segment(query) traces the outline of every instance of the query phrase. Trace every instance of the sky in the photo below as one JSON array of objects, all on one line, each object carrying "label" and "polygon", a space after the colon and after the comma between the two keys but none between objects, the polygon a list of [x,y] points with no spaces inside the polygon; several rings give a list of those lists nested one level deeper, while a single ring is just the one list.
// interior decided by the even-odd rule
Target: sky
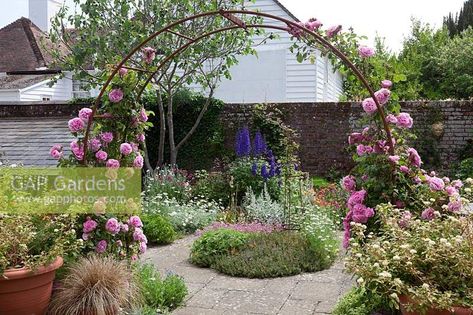
[{"label": "sky", "polygon": [[[284,5],[302,21],[315,17],[323,22],[326,27],[337,24],[341,24],[346,28],[352,26],[357,34],[370,37],[366,44],[372,44],[376,33],[385,39],[386,43],[391,50],[396,51],[401,50],[403,38],[409,34],[411,16],[436,27],[440,27],[444,16],[451,12],[459,12],[465,0],[278,0]],[[28,0],[0,0],[0,28],[23,16],[28,17]],[[62,0],[70,4],[73,0]]]}]

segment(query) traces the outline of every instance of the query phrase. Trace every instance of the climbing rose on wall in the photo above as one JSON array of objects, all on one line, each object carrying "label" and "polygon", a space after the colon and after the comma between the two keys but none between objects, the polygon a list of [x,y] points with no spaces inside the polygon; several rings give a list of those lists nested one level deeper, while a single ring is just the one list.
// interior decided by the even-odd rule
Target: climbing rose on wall
[{"label": "climbing rose on wall", "polygon": [[360,57],[364,58],[368,58],[373,56],[375,55],[375,51],[374,48],[369,47],[364,45],[360,45],[358,49],[358,54],[359,52]]},{"label": "climbing rose on wall", "polygon": [[112,103],[116,103],[120,102],[123,99],[124,95],[123,91],[122,90],[117,88],[110,91],[109,95],[109,99]]},{"label": "climbing rose on wall", "polygon": [[363,100],[362,105],[363,108],[366,113],[371,114],[375,113],[377,111],[377,107],[375,101],[372,99],[374,98],[365,98],[367,99]]}]

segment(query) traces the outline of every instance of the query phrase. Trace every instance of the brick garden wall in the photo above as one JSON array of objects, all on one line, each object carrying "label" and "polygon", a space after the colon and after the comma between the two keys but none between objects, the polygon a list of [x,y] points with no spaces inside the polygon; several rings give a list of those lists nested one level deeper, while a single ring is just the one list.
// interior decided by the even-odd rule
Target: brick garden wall
[{"label": "brick garden wall", "polygon": [[[346,170],[352,166],[350,154],[346,151],[347,137],[351,132],[360,130],[356,123],[362,112],[360,103],[349,103],[286,103],[277,105],[285,114],[285,122],[294,128],[299,135],[298,141],[300,145],[300,157],[303,169],[313,174],[325,175],[334,170]],[[421,153],[423,159],[437,163],[442,168],[446,169],[457,160],[458,151],[464,148],[468,140],[473,139],[473,101],[436,101],[426,102],[414,101],[401,104],[403,111],[409,112],[414,118],[414,131],[420,136],[416,146]],[[71,105],[58,102],[46,102],[44,103],[0,103],[0,119],[18,117],[70,117],[86,104]],[[233,148],[235,130],[250,120],[252,105],[227,104],[222,114],[222,119],[225,125],[226,142],[228,147]],[[433,136],[432,124],[439,121],[443,122],[444,132],[438,137]]]},{"label": "brick garden wall", "polygon": [[[303,169],[313,174],[325,175],[334,170],[345,170],[351,167],[351,156],[346,150],[348,133],[360,130],[356,123],[362,112],[360,103],[286,103],[277,105],[285,114],[285,122],[299,133],[300,157]],[[473,136],[473,101],[443,101],[421,102],[417,101],[401,103],[403,111],[409,112],[414,119],[414,132],[420,136],[416,147],[420,147],[420,153],[425,152],[423,158],[437,164],[441,168],[448,168],[457,158],[457,152],[462,149]],[[226,127],[226,141],[228,146],[232,146],[236,129],[250,120],[251,114],[251,105],[228,104],[225,108],[222,118]],[[443,122],[444,132],[440,137],[434,137],[432,130],[432,124],[439,121]]]}]

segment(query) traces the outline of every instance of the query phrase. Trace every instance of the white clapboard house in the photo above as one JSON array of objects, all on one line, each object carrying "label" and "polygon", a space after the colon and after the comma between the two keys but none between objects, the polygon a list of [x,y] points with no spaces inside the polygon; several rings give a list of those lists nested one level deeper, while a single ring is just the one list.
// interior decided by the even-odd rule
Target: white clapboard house
[{"label": "white clapboard house", "polygon": [[[280,37],[256,48],[258,56],[242,56],[238,65],[231,69],[232,80],[223,80],[216,92],[215,96],[227,103],[286,102],[310,102],[337,101],[342,91],[342,77],[338,72],[334,72],[330,62],[325,58],[319,56],[314,64],[308,62],[298,63],[295,56],[288,49],[291,44],[290,36],[287,32],[275,31]],[[52,57],[43,46],[49,44],[46,33],[50,26],[50,20],[64,2],[60,0],[29,0],[29,18],[21,18],[0,29],[0,102],[9,101],[66,101],[76,98],[96,95],[97,91],[84,91],[80,82],[73,80],[70,74],[53,86],[49,85],[50,80],[61,71],[51,64]],[[259,0],[247,4],[248,10],[257,10],[297,21],[296,17],[277,0]],[[262,38],[255,38],[255,43],[259,43]],[[63,53],[67,53],[65,47]]]}]

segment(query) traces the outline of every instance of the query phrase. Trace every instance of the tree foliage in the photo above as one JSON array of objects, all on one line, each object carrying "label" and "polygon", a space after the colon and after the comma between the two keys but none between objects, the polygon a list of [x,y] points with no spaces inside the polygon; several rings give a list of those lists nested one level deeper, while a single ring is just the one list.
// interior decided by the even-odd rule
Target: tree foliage
[{"label": "tree foliage", "polygon": [[444,24],[447,28],[451,37],[453,37],[461,33],[468,28],[473,26],[473,0],[469,0],[464,2],[463,7],[455,16],[450,12],[448,16],[444,17]]},{"label": "tree foliage", "polygon": [[[238,28],[224,33],[218,33],[194,42],[186,49],[165,64],[161,69],[157,69],[158,62],[189,42],[189,38],[196,38],[205,33],[234,24],[219,14],[183,23],[172,28],[172,32],[165,32],[146,44],[156,50],[157,59],[145,69],[155,73],[148,88],[157,94],[159,125],[161,129],[158,164],[164,163],[164,147],[166,140],[163,135],[168,135],[167,142],[169,146],[170,162],[175,165],[178,152],[196,130],[209,105],[216,87],[222,77],[230,78],[230,68],[238,62],[236,55],[256,53],[252,47],[252,34],[262,32],[256,29],[246,31]],[[203,12],[227,9],[243,8],[243,0],[182,0],[178,1],[168,0],[155,1],[151,0],[73,0],[80,11],[73,11],[63,8],[54,19],[50,38],[56,43],[67,46],[72,53],[66,56],[55,55],[55,59],[62,69],[73,71],[76,78],[84,80],[91,86],[99,86],[103,84],[110,73],[110,69],[115,65],[135,47],[154,32],[179,19]],[[177,138],[174,132],[174,95],[181,89],[192,85],[200,86],[208,96],[208,100],[196,117],[193,125],[182,138]],[[143,68],[143,55],[139,51],[127,62],[126,66],[139,68]],[[245,22],[258,24],[259,18],[242,18]],[[139,75],[142,84],[146,77],[142,71]],[[65,27],[71,25],[72,30]]]}]

